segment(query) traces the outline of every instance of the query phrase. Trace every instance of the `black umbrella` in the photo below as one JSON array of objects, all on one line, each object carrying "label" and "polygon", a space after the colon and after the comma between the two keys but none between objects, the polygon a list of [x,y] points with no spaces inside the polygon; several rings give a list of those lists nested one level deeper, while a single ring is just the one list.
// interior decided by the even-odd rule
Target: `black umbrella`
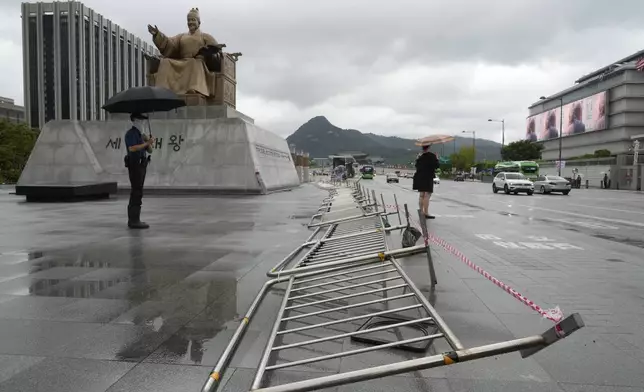
[{"label": "black umbrella", "polygon": [[[102,108],[110,113],[120,113],[139,114],[170,111],[186,105],[185,101],[174,92],[166,88],[150,86],[145,86],[141,87],[133,87],[118,93],[109,99]],[[151,138],[152,132],[148,118],[148,126]]]},{"label": "black umbrella", "polygon": [[117,94],[110,98],[102,108],[110,113],[141,113],[164,112],[181,107],[186,106],[185,101],[172,91],[161,87],[145,86],[143,87],[132,87]]}]

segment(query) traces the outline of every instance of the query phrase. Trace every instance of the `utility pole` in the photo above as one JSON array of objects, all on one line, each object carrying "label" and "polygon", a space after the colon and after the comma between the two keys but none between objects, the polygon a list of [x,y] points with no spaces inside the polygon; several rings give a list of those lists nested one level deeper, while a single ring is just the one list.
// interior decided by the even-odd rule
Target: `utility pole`
[{"label": "utility pole", "polygon": [[559,98],[560,102],[560,117],[559,138],[559,157],[558,174],[561,178],[562,160],[562,149],[563,119],[563,98]]}]

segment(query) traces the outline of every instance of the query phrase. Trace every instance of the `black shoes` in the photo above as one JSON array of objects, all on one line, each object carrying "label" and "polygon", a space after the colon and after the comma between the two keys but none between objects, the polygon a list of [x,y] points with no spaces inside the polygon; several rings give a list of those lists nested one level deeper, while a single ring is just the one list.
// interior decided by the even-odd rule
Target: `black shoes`
[{"label": "black shoes", "polygon": [[435,219],[435,216],[429,215],[425,215],[426,219]]},{"label": "black shoes", "polygon": [[131,229],[148,229],[149,227],[149,225],[144,222],[140,222],[140,221],[138,222],[128,222],[128,227]]},{"label": "black shoes", "polygon": [[144,222],[140,222],[140,218],[141,206],[128,206],[128,227],[131,229],[146,229],[150,226]]}]

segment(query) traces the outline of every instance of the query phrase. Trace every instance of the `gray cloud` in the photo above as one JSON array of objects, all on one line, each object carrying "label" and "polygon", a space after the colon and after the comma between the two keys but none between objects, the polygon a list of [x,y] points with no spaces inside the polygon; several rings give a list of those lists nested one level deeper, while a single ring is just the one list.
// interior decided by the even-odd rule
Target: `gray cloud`
[{"label": "gray cloud", "polygon": [[[458,133],[465,129],[478,129],[481,136],[500,140],[498,125],[486,122],[489,116],[507,118],[508,138],[521,138],[528,106],[538,98],[569,86],[580,76],[640,49],[644,33],[640,18],[644,11],[644,1],[622,0],[600,7],[586,0],[487,0],[465,0],[376,2],[372,0],[339,1],[253,0],[178,3],[170,0],[141,0],[128,2],[126,7],[121,1],[87,0],[85,4],[137,35],[148,38],[146,23],[155,24],[168,35],[186,31],[185,15],[192,6],[200,7],[203,30],[212,34],[230,50],[245,53],[238,64],[239,109],[256,118],[258,123],[285,136],[314,115],[326,115],[339,126],[373,132],[416,137],[428,132]],[[0,5],[1,95],[9,95],[21,100],[22,83],[14,74],[20,71],[20,58],[9,59],[6,54],[20,56],[20,0],[4,0]]]}]

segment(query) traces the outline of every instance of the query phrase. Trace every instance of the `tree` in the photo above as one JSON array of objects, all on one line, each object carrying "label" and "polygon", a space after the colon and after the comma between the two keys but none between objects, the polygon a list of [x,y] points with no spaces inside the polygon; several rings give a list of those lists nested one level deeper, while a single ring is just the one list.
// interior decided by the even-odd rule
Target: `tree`
[{"label": "tree", "polygon": [[594,152],[594,157],[600,158],[609,157],[611,156],[611,154],[610,150],[604,149],[599,149]]},{"label": "tree", "polygon": [[6,120],[0,120],[0,183],[16,183],[28,159],[38,137],[38,131],[31,129],[27,124],[21,123],[13,123]]},{"label": "tree", "polygon": [[544,145],[527,140],[522,140],[513,142],[502,148],[502,159],[508,161],[537,160],[541,159],[541,153]]},{"label": "tree", "polygon": [[468,170],[473,166],[474,162],[475,153],[474,152],[474,148],[470,147],[462,147],[457,153],[449,155],[453,166],[458,170]]}]

